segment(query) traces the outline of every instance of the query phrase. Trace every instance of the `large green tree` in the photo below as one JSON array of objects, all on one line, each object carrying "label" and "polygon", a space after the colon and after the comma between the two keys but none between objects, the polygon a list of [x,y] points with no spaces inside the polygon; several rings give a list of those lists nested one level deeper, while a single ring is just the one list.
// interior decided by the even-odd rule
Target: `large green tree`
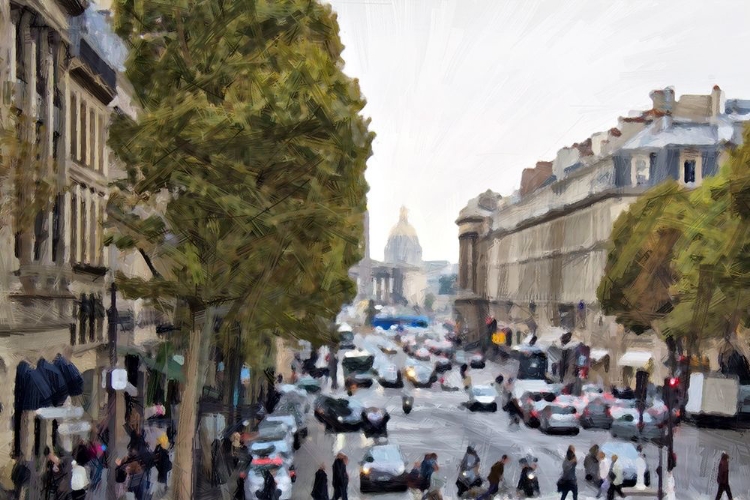
[{"label": "large green tree", "polygon": [[[344,75],[337,20],[330,7],[311,0],[261,1],[246,0],[210,1],[170,0],[158,3],[118,0],[116,7],[117,32],[131,44],[127,72],[143,112],[136,122],[120,116],[112,127],[110,145],[128,170],[128,180],[120,182],[110,210],[119,246],[138,246],[157,271],[151,280],[119,280],[125,293],[165,304],[180,304],[187,338],[186,373],[174,469],[174,499],[193,499],[191,475],[196,403],[204,378],[217,308],[226,309],[223,325],[241,324],[249,359],[256,361],[259,339],[275,335],[302,337],[320,343],[328,340],[330,324],[343,303],[353,298],[355,290],[347,269],[360,259],[366,189],[364,172],[373,137],[360,113],[365,104],[356,82]],[[219,338],[228,347],[234,345],[228,327]]]}]

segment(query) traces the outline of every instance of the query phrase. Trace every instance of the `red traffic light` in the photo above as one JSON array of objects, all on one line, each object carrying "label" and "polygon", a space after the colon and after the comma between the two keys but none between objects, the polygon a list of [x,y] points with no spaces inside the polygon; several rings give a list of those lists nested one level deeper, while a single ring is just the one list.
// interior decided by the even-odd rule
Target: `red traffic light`
[{"label": "red traffic light", "polygon": [[679,384],[679,379],[674,377],[673,377],[669,379],[669,386],[672,387],[677,387]]}]

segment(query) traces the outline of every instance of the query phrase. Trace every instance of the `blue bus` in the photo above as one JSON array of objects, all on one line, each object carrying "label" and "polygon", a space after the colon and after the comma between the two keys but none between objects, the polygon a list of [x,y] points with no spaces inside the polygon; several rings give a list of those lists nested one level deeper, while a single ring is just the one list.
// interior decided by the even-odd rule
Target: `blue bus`
[{"label": "blue bus", "polygon": [[425,316],[409,316],[406,315],[402,316],[375,317],[372,322],[372,327],[380,327],[385,330],[389,330],[393,325],[397,326],[401,325],[406,327],[427,328],[429,325],[429,318]]}]

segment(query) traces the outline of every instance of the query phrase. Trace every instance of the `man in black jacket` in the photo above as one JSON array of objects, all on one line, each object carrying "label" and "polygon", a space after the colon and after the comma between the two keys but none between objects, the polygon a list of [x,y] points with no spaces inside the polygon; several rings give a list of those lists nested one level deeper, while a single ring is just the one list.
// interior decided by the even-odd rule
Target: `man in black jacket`
[{"label": "man in black jacket", "polygon": [[348,500],[348,483],[349,479],[347,471],[348,457],[342,453],[338,453],[333,465],[332,470],[333,500],[343,499],[344,500]]}]

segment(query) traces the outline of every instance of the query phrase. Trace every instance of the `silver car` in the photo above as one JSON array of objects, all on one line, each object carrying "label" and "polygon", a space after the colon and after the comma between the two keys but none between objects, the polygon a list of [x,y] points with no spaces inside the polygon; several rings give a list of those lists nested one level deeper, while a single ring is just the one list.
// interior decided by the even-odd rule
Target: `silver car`
[{"label": "silver car", "polygon": [[[607,459],[611,462],[612,455],[616,455],[623,468],[623,485],[627,487],[634,486],[637,482],[637,468],[638,452],[635,446],[631,443],[619,442],[609,442],[600,446],[600,450],[604,453]],[[646,463],[646,469],[644,478],[645,486],[650,486],[650,472]]]},{"label": "silver car", "polygon": [[539,414],[539,427],[541,431],[545,433],[560,432],[566,432],[575,434],[579,434],[579,428],[578,413],[575,407],[572,405],[555,401],[547,404]]},{"label": "silver car", "polygon": [[632,409],[612,409],[612,413],[613,421],[611,425],[610,432],[612,436],[625,439],[634,440],[642,439],[649,440],[660,440],[662,432],[656,421],[647,413],[643,413],[643,423],[642,428],[639,424],[639,411]]}]

